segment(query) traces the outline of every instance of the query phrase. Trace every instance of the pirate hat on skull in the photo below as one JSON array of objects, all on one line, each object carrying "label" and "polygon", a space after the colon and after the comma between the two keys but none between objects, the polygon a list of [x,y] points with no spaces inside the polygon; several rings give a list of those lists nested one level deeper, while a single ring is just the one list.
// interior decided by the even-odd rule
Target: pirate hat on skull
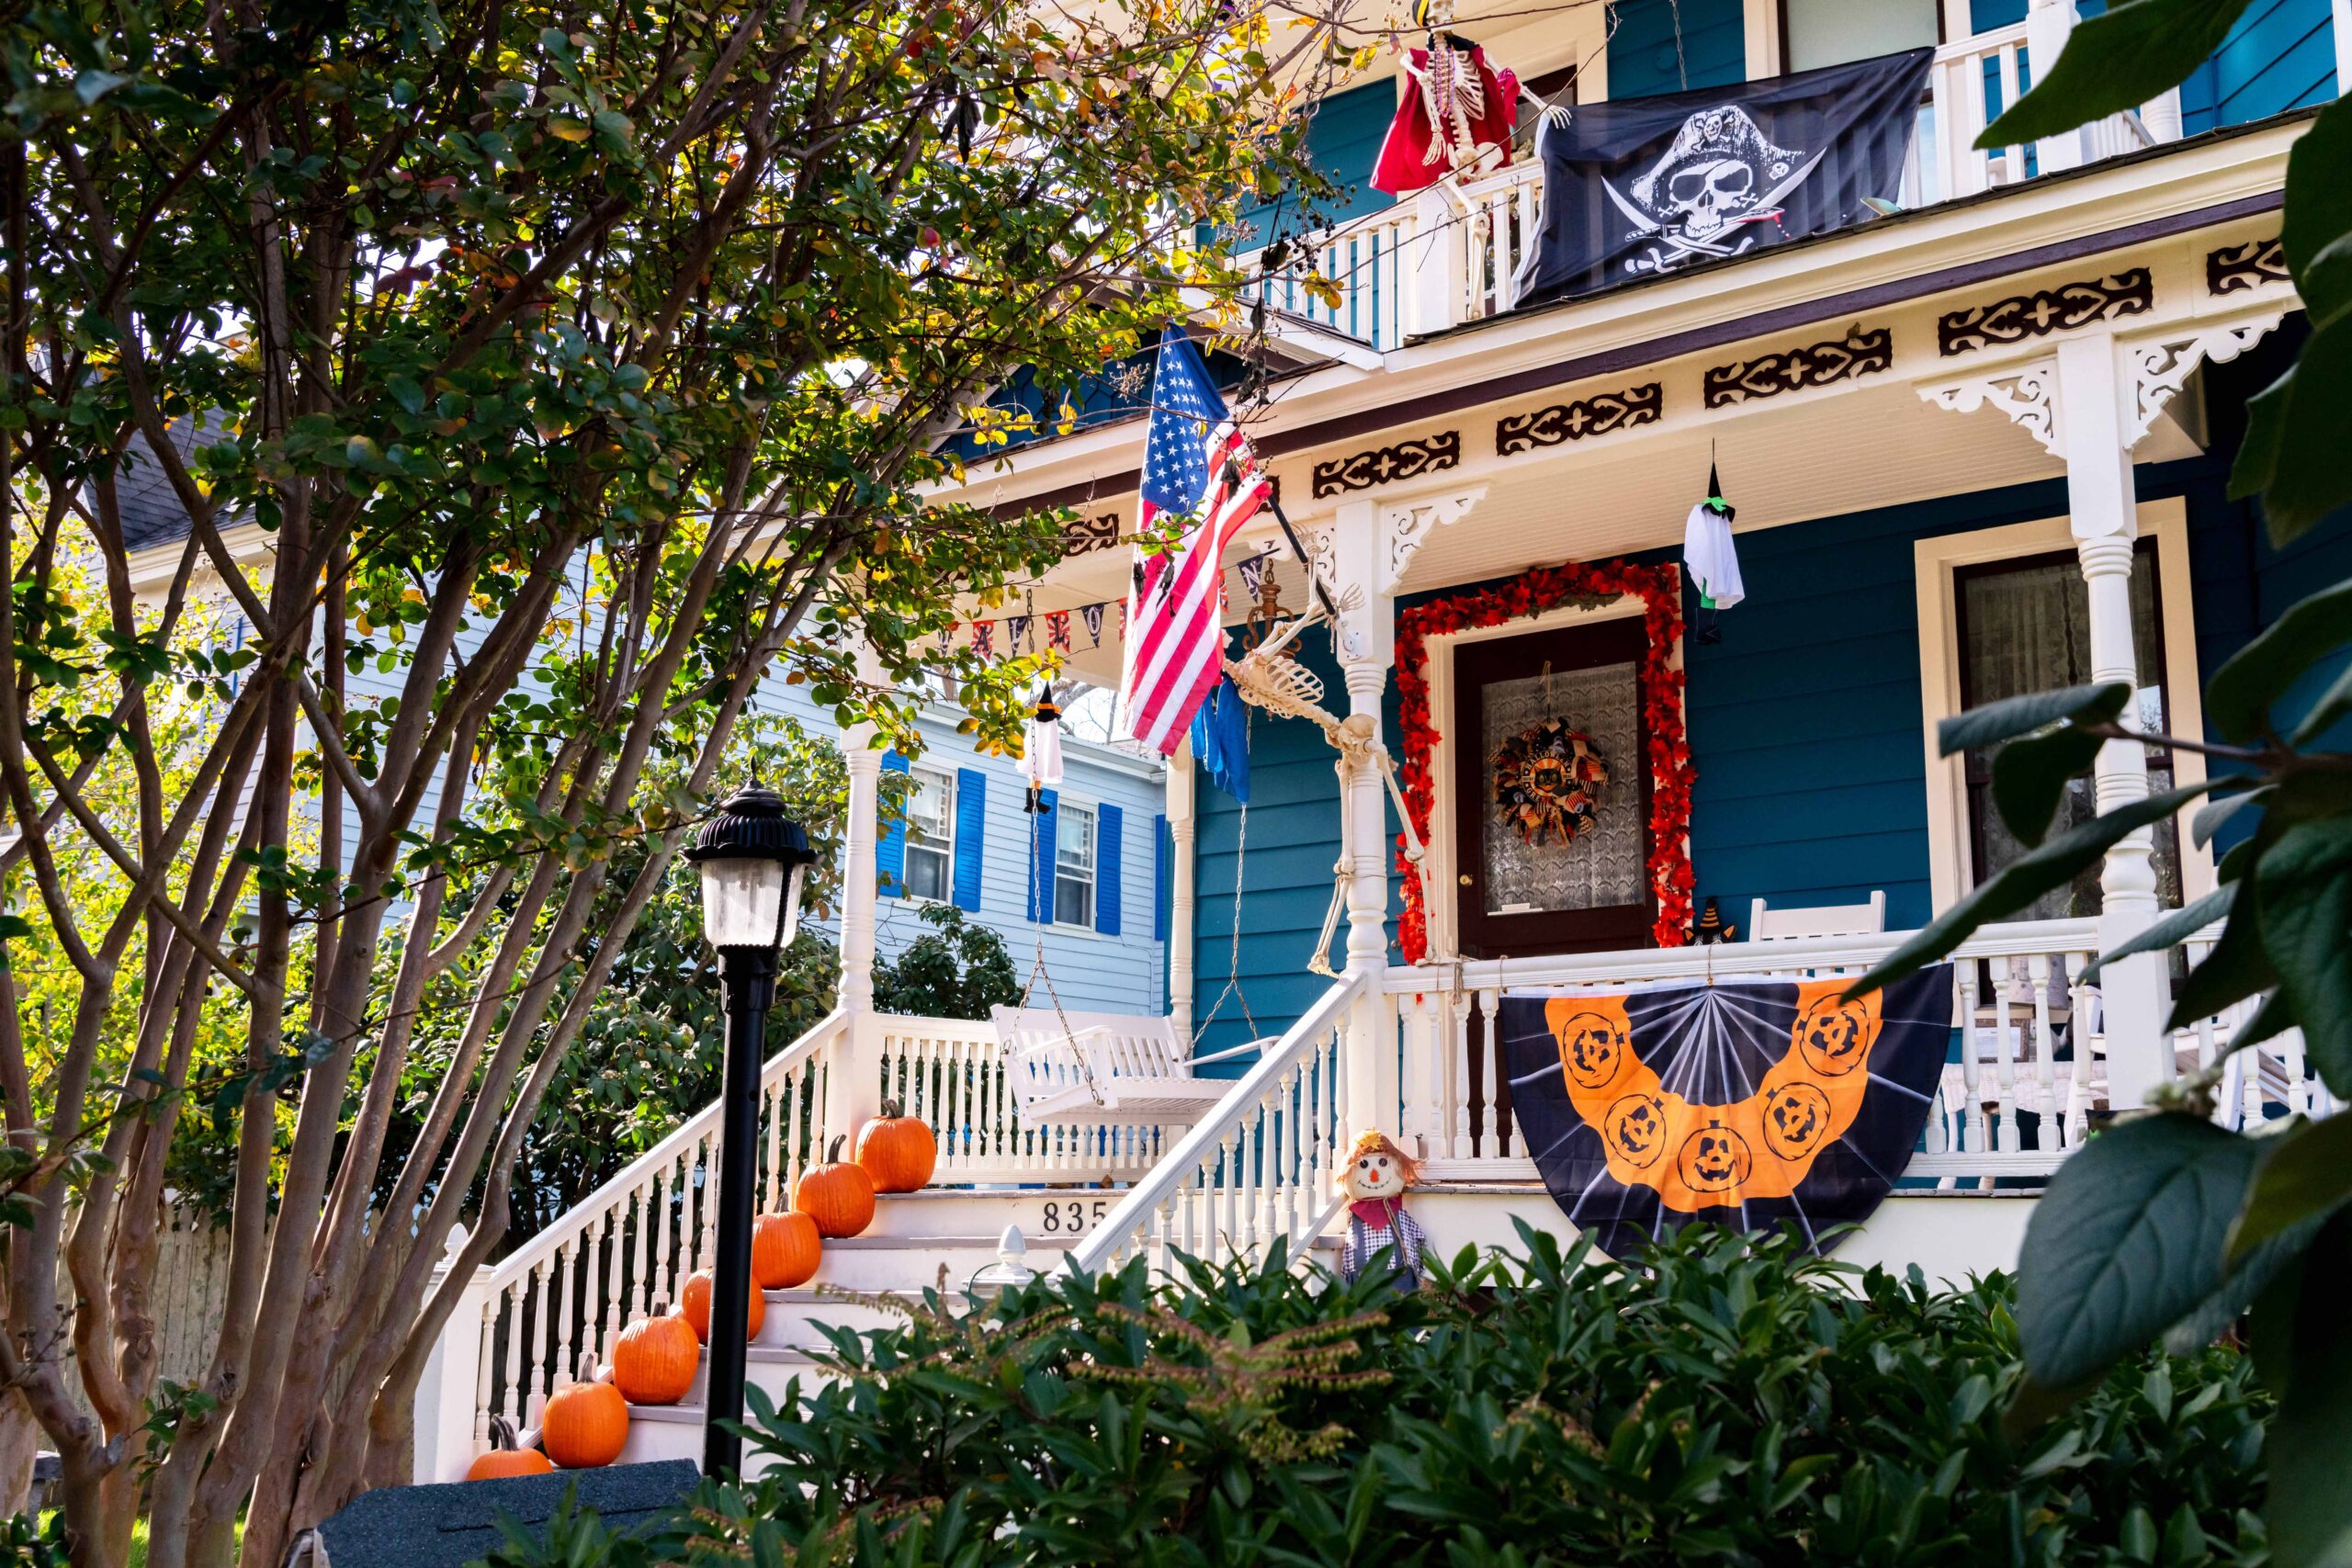
[{"label": "pirate hat on skull", "polygon": [[1774,198],[1799,164],[1801,153],[1771,143],[1744,107],[1724,104],[1693,114],[1685,119],[1659,163],[1631,183],[1629,196],[1655,222],[1696,240],[1710,241],[1751,210]]}]

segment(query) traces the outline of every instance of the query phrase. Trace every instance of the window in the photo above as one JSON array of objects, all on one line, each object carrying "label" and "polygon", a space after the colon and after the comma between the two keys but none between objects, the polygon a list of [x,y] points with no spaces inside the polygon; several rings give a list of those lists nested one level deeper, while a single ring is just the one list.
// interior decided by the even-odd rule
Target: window
[{"label": "window", "polygon": [[[1962,705],[1973,706],[2016,695],[2089,683],[2091,675],[2086,589],[2075,554],[2067,551],[1962,567],[1953,573]],[[2163,603],[2154,539],[2140,540],[2131,581],[2135,664],[2143,682],[2136,704],[2139,728],[2158,734],[2168,729],[2165,648],[2157,607]],[[1965,782],[1970,855],[1978,886],[2028,852],[2007,829],[1991,799],[1992,759],[1998,748],[1982,748],[1965,754]],[[2047,893],[2018,918],[2051,919],[2095,915],[2101,909],[2100,864],[2095,863],[2068,885]],[[2169,819],[2156,826],[2153,858],[2161,902],[2170,908],[2184,903],[2177,826]],[[2054,835],[2098,814],[2093,780],[2087,776],[2072,781],[2051,829]],[[2154,794],[2174,787],[2174,760],[2167,750],[2151,746],[2146,752],[2150,791]]]},{"label": "window", "polygon": [[1054,922],[1093,928],[1096,883],[1097,818],[1093,808],[1063,803],[1056,808],[1061,820],[1057,824],[1055,849]]},{"label": "window", "polygon": [[907,896],[944,901],[950,897],[953,879],[956,780],[952,773],[919,767],[911,770],[911,784],[906,802],[906,832],[903,874]]}]

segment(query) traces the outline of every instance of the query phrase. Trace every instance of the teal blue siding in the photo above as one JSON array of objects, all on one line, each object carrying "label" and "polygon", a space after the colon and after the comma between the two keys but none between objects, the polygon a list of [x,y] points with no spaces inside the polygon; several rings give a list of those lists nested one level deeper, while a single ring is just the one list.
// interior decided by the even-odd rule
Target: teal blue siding
[{"label": "teal blue siding", "polygon": [[2330,0],[2254,0],[2212,57],[2197,68],[2180,86],[2184,130],[2188,134],[2256,120],[2294,108],[2327,102],[2337,96]]},{"label": "teal blue siding", "polygon": [[1397,87],[1390,79],[1333,94],[1317,107],[1306,131],[1306,157],[1315,169],[1341,188],[1310,209],[1294,193],[1244,210],[1239,219],[1250,232],[1236,243],[1236,250],[1250,250],[1280,234],[1299,235],[1317,228],[1375,212],[1390,205],[1393,198],[1370,185],[1382,141],[1396,113]]},{"label": "teal blue siding", "polygon": [[1617,23],[1607,42],[1607,78],[1609,97],[1622,99],[1736,84],[1746,78],[1744,15],[1741,0],[1622,0],[1612,7]]}]

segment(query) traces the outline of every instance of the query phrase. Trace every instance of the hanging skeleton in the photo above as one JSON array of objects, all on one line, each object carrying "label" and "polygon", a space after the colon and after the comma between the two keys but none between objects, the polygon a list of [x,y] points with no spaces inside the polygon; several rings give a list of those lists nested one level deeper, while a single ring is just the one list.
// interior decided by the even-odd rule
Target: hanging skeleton
[{"label": "hanging skeleton", "polygon": [[1345,773],[1358,767],[1377,767],[1404,829],[1407,863],[1421,884],[1424,908],[1433,907],[1423,845],[1408,809],[1389,751],[1375,739],[1376,721],[1369,715],[1351,715],[1344,720],[1334,718],[1319,705],[1324,694],[1320,681],[1283,650],[1299,633],[1323,616],[1319,608],[1312,608],[1237,660],[1226,660],[1226,671],[1246,702],[1277,716],[1304,718],[1315,724],[1341,755],[1342,784],[1340,794],[1341,853],[1334,867],[1334,894],[1307,966],[1312,974],[1335,978],[1327,955],[1345,905],[1353,867],[1348,851],[1353,840],[1351,820],[1352,791],[1345,786]]},{"label": "hanging skeleton", "polygon": [[1500,152],[1500,166],[1509,164],[1521,89],[1513,72],[1490,68],[1479,45],[1441,29],[1451,7],[1417,6],[1416,20],[1429,28],[1423,47],[1406,50],[1405,69],[1410,85],[1383,142],[1372,181],[1374,187],[1397,197],[1418,191],[1479,160],[1488,147]]}]

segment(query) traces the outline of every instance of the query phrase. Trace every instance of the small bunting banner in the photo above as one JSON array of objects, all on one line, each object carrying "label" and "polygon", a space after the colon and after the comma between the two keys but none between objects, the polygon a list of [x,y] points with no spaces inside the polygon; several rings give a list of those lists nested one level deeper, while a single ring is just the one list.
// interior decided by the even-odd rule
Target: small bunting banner
[{"label": "small bunting banner", "polygon": [[1018,655],[1022,650],[1023,642],[1028,634],[1033,617],[1029,614],[1006,617],[1003,622],[1007,635],[1007,653]]},{"label": "small bunting banner", "polygon": [[1071,642],[1069,610],[1050,611],[1046,614],[1047,645],[1049,649],[1061,651],[1071,650]]},{"label": "small bunting banner", "polygon": [[991,621],[972,622],[971,632],[971,648],[983,657],[991,657],[994,652],[994,634],[997,623]]},{"label": "small bunting banner", "polygon": [[1091,647],[1099,649],[1102,644],[1105,604],[1095,604],[1081,607],[1080,613],[1090,637]]}]

